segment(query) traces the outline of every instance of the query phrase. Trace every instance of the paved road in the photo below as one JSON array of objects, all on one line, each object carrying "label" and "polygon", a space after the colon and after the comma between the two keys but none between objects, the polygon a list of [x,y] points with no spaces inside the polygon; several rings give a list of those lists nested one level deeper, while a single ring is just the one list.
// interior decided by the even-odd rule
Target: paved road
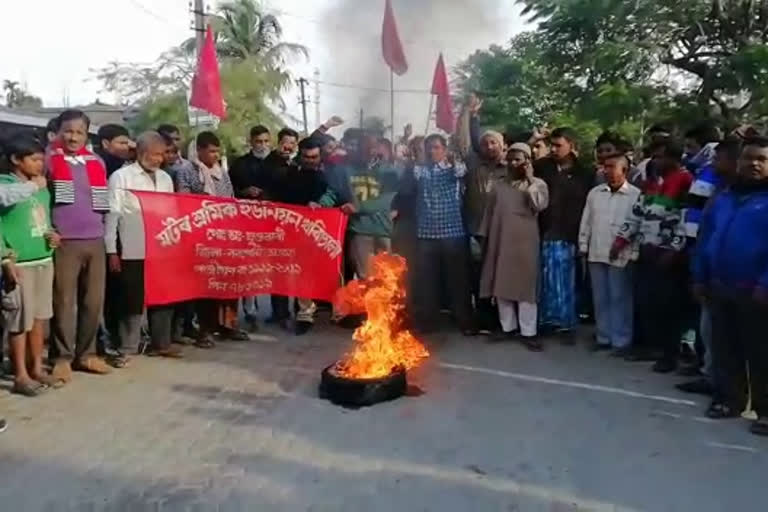
[{"label": "paved road", "polygon": [[79,376],[71,386],[36,399],[19,399],[0,391],[0,411],[11,421],[10,429],[0,436],[0,511],[8,511],[409,511],[567,511],[586,510],[711,511],[762,511],[768,472],[768,443],[747,433],[744,420],[715,424],[700,417],[705,403],[672,391],[675,378],[652,375],[644,365],[631,365],[575,347],[552,346],[543,354],[532,354],[516,346],[493,346],[452,335],[432,339],[433,358],[411,377],[427,394],[357,411],[345,410],[315,398],[319,371],[347,346],[349,333],[328,326],[301,340],[267,331],[254,342],[223,344],[213,351],[190,350],[186,361],[137,360],[133,367],[108,377]]}]

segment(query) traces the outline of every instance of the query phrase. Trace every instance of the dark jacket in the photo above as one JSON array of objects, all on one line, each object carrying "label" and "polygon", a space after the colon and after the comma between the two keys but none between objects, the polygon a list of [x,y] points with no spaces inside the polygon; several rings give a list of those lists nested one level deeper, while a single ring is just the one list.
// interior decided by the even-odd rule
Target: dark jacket
[{"label": "dark jacket", "polygon": [[768,288],[768,183],[758,185],[735,185],[719,194],[704,211],[693,263],[693,272],[694,282],[715,288],[720,294],[737,295],[751,295],[756,287]]},{"label": "dark jacket", "polygon": [[104,162],[108,177],[112,175],[116,171],[126,165],[128,161],[113,155],[107,152],[102,149],[93,150]]},{"label": "dark jacket", "polygon": [[534,169],[534,176],[545,181],[549,190],[549,207],[539,217],[539,221],[543,240],[577,242],[581,218],[588,194],[595,182],[595,170],[584,165],[576,158],[571,168],[561,172],[554,158],[548,157],[535,162]]},{"label": "dark jacket", "polygon": [[321,170],[304,170],[295,165],[284,168],[284,173],[276,177],[272,187],[270,200],[295,205],[307,205],[311,202],[316,202],[326,206],[332,206],[334,202],[333,195],[329,190],[323,174]]},{"label": "dark jacket", "polygon": [[248,198],[241,192],[245,189],[251,187],[256,187],[265,191],[269,188],[270,181],[266,163],[266,158],[258,158],[251,151],[238,158],[234,162],[229,172],[236,198]]},{"label": "dark jacket", "polygon": [[286,160],[276,151],[272,151],[263,162],[265,174],[265,186],[263,199],[270,200],[278,200],[274,198],[278,192],[278,188],[282,186],[286,176],[297,171],[298,167],[297,163],[293,160]]}]

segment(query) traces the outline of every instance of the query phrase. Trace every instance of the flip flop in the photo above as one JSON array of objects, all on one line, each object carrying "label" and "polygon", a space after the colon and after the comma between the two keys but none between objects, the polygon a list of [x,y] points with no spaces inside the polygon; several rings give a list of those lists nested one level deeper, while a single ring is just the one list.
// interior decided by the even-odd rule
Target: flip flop
[{"label": "flip flop", "polygon": [[15,383],[12,389],[11,388],[11,393],[16,394],[27,397],[36,397],[42,394],[47,390],[47,386],[36,381],[30,381],[32,382]]},{"label": "flip flop", "polygon": [[44,374],[39,377],[34,379],[34,380],[50,388],[55,389],[59,389],[63,387],[67,382],[63,379],[54,377],[48,374]]}]

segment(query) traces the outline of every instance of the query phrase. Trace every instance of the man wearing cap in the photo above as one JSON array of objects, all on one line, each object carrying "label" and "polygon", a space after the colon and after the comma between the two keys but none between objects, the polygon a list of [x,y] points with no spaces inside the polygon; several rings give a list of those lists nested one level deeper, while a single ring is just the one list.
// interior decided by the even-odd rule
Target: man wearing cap
[{"label": "man wearing cap", "polygon": [[543,348],[537,338],[537,288],[540,265],[538,214],[548,206],[549,195],[546,182],[533,176],[532,150],[526,143],[515,143],[510,147],[507,157],[508,167],[505,175],[498,179],[488,197],[488,204],[479,228],[480,235],[487,241],[480,285],[480,297],[486,299],[495,298],[502,330],[493,340],[503,341],[520,335],[523,342],[530,350],[539,351]]},{"label": "man wearing cap", "polygon": [[479,138],[480,129],[478,115],[483,102],[472,94],[459,120],[457,131],[459,148],[468,169],[464,202],[465,221],[471,237],[472,287],[476,299],[479,333],[488,334],[496,325],[495,314],[490,300],[484,300],[478,296],[480,278],[483,256],[481,248],[483,244],[480,227],[487,204],[496,182],[508,174],[505,159],[505,144],[503,135],[495,131],[486,131]]}]

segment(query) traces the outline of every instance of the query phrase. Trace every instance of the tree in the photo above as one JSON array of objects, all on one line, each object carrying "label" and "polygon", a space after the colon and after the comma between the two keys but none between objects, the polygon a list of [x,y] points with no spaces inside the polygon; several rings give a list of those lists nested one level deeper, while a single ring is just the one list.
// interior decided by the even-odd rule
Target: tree
[{"label": "tree", "polygon": [[4,80],[3,85],[3,89],[5,92],[6,105],[10,108],[38,108],[42,107],[42,101],[39,97],[29,94],[25,89],[21,87],[19,82],[10,80]]},{"label": "tree", "polygon": [[542,35],[549,61],[565,76],[591,89],[624,78],[628,83],[648,85],[658,76],[659,67],[668,67],[685,77],[688,92],[696,97],[700,107],[716,106],[724,119],[734,122],[755,113],[751,106],[765,102],[768,79],[768,3],[751,0],[692,0],[684,2],[671,2],[663,0],[638,0],[631,2],[620,0],[518,0],[525,6],[524,13],[540,23],[537,32]]},{"label": "tree", "polygon": [[[216,38],[217,53],[223,58],[244,60],[253,57],[261,57],[263,61],[275,67],[282,68],[291,57],[308,56],[308,49],[302,45],[282,41],[283,29],[277,17],[266,12],[266,8],[257,0],[229,0],[220,4],[217,13],[210,19]],[[196,47],[196,38],[190,38],[181,47],[189,54],[194,54]]]}]

